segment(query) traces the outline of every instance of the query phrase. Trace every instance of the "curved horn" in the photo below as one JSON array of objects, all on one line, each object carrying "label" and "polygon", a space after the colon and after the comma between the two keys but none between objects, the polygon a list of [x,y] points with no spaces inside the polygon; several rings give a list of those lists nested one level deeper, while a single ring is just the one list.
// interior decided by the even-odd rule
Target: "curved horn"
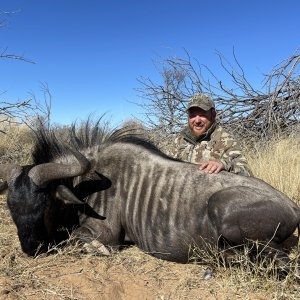
[{"label": "curved horn", "polygon": [[91,167],[90,162],[84,155],[77,151],[70,150],[74,156],[75,156],[79,163],[68,164],[52,163],[46,163],[38,165],[34,167],[29,171],[28,175],[33,181],[36,185],[41,186],[52,180],[63,178],[68,178],[78,176],[83,174],[89,171]]},{"label": "curved horn", "polygon": [[59,185],[56,189],[56,197],[60,199],[66,204],[78,204],[83,205],[84,203],[84,202],[79,200],[72,192],[72,191],[67,188],[67,187],[63,185]]},{"label": "curved horn", "polygon": [[0,178],[2,178],[6,181],[10,182],[13,179],[20,175],[22,171],[22,167],[16,164],[3,164],[5,165],[0,165]]}]

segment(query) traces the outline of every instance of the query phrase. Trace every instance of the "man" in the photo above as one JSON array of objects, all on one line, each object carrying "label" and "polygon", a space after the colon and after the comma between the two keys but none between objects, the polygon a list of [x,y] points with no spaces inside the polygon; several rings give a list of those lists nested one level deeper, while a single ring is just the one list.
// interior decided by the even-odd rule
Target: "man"
[{"label": "man", "polygon": [[220,126],[216,124],[216,116],[215,105],[211,98],[204,94],[200,94],[192,97],[188,105],[188,126],[176,137],[167,154],[175,158],[193,163],[198,164],[200,169],[208,173],[218,173],[222,170],[246,176],[252,176],[252,172],[249,168],[246,158],[242,154],[240,147],[234,137],[227,132]]}]

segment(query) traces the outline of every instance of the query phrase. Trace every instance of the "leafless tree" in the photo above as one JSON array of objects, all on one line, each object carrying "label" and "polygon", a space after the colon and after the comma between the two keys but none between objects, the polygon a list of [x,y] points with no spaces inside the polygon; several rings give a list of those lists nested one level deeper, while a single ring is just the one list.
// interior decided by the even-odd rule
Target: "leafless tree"
[{"label": "leafless tree", "polygon": [[207,65],[202,64],[196,59],[192,59],[186,50],[184,58],[172,57],[161,61],[160,73],[162,80],[161,84],[154,82],[149,78],[142,77],[138,79],[140,86],[137,91],[142,100],[139,104],[144,110],[143,119],[146,125],[156,131],[163,138],[179,131],[186,123],[186,105],[191,95],[198,93],[206,93],[214,99],[218,112],[218,120],[230,130],[247,138],[270,138],[275,132],[291,134],[300,123],[300,75],[299,70],[300,54],[298,49],[294,54],[274,67],[268,75],[262,75],[262,85],[258,88],[251,85],[233,50],[233,64],[220,53],[216,52],[220,62],[221,70],[225,71],[225,75],[222,81]]},{"label": "leafless tree", "polygon": [[[37,113],[41,108],[38,103],[34,101],[30,98],[25,100],[12,101],[5,99],[5,93],[3,90],[0,94],[0,118],[1,128],[0,132],[5,132],[6,125],[13,123],[23,123],[29,120],[32,116],[32,115]],[[9,53],[7,48],[0,49],[0,59],[13,59],[29,63],[34,63],[33,61],[22,56]],[[2,19],[0,19],[0,28],[4,28],[7,23],[6,16],[14,14],[18,12],[12,12],[0,11],[0,16],[2,16]]]}]

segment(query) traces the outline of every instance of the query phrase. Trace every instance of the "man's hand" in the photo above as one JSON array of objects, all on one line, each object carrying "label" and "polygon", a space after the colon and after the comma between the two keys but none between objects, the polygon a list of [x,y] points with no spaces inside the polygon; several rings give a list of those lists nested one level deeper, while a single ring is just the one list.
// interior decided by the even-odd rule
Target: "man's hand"
[{"label": "man's hand", "polygon": [[225,169],[223,163],[216,161],[210,161],[206,162],[198,164],[200,170],[204,170],[207,173],[212,174],[212,173],[216,174],[220,172],[220,171]]}]

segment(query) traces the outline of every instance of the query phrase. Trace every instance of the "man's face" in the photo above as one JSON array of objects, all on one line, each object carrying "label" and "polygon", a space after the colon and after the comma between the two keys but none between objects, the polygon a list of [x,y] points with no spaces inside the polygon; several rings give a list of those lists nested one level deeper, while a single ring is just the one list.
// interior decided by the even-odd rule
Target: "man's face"
[{"label": "man's face", "polygon": [[193,135],[197,137],[198,137],[205,133],[211,126],[214,123],[216,114],[215,110],[213,109],[206,111],[198,107],[193,107],[188,110],[188,124],[190,128]]}]

